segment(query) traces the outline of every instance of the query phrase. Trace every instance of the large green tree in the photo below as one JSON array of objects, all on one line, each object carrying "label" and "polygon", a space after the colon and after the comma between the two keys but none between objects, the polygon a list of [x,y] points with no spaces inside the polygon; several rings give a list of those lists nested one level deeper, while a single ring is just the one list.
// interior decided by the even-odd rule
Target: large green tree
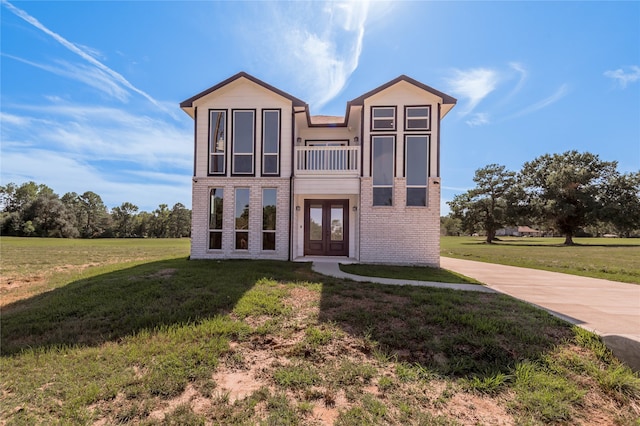
[{"label": "large green tree", "polygon": [[604,192],[602,200],[604,205],[600,212],[600,221],[611,224],[617,233],[625,237],[629,237],[634,230],[640,230],[640,172],[623,174],[617,173],[613,174],[607,181],[604,187]]},{"label": "large green tree", "polygon": [[546,154],[524,164],[519,176],[524,192],[524,201],[528,208],[527,216],[540,223],[548,223],[565,237],[565,245],[573,245],[573,237],[580,228],[598,219],[605,204],[604,190],[608,181],[616,174],[617,163],[600,160],[598,156],[587,152],[583,153],[573,150],[558,154]]},{"label": "large green tree", "polygon": [[456,195],[452,201],[448,202],[452,212],[452,217],[461,220],[463,229],[471,233],[477,230],[483,230],[486,234],[486,243],[492,243],[495,238],[496,231],[509,222],[512,214],[513,201],[516,195],[516,173],[505,169],[505,165],[491,164],[476,170],[473,180],[477,186],[462,194]]}]

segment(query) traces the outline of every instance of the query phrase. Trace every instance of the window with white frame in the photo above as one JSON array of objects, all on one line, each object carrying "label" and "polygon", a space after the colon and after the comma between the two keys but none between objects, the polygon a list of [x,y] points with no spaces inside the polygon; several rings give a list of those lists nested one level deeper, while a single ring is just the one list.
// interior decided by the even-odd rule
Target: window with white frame
[{"label": "window with white frame", "polygon": [[225,174],[225,168],[226,158],[225,154],[226,148],[226,110],[209,110],[209,174]]},{"label": "window with white frame", "polygon": [[406,187],[406,206],[427,206],[427,186],[429,157],[428,153],[429,149],[429,135],[407,135],[405,138],[405,165]]},{"label": "window with white frame", "polygon": [[262,250],[276,250],[276,229],[277,207],[277,188],[263,188],[262,199],[263,214],[262,233]]},{"label": "window with white frame", "polygon": [[393,191],[395,152],[395,136],[372,136],[372,167],[373,201],[373,206],[393,206]]},{"label": "window with white frame", "polygon": [[235,188],[235,250],[248,250],[249,238],[249,220],[250,188]]},{"label": "window with white frame", "polygon": [[262,125],[262,141],[263,147],[262,170],[263,175],[279,175],[279,159],[280,137],[280,110],[263,110]]},{"label": "window with white frame", "polygon": [[405,130],[409,131],[416,130],[430,130],[430,106],[413,106],[405,108]]},{"label": "window with white frame", "polygon": [[209,249],[218,250],[222,248],[223,211],[224,192],[222,188],[214,188],[210,190],[210,202],[209,225]]},{"label": "window with white frame", "polygon": [[232,125],[233,131],[233,139],[232,137],[233,151],[232,174],[244,174],[248,175],[254,173],[255,128],[255,110],[233,110],[233,121]]},{"label": "window with white frame", "polygon": [[396,107],[372,107],[371,120],[371,130],[396,130]]}]

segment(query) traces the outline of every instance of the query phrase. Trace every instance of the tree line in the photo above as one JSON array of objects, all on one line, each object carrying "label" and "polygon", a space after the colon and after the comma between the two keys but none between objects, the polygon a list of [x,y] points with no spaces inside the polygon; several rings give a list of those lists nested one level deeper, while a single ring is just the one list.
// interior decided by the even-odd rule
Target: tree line
[{"label": "tree line", "polygon": [[60,197],[49,186],[31,181],[18,185],[11,183],[0,187],[0,235],[75,238],[104,238],[111,237],[126,238],[139,237],[174,238],[190,236],[191,222],[191,211],[179,202],[170,209],[167,204],[161,204],[152,212],[139,211],[139,207],[130,202],[124,202],[119,206],[114,207],[109,211],[99,195],[91,191],[80,194],[69,192]]},{"label": "tree line", "polygon": [[558,154],[546,154],[525,163],[519,172],[507,170],[505,166],[492,164],[476,170],[473,180],[476,186],[462,194],[457,195],[449,203],[452,212],[446,218],[442,218],[442,224],[447,233],[454,234],[458,231],[471,234],[478,232],[485,234],[487,243],[494,241],[497,231],[505,226],[528,225],[547,232],[564,236],[566,245],[573,245],[573,237],[585,231],[599,236],[605,232],[624,237],[640,236],[640,172],[620,173],[617,169],[618,163],[614,161],[603,161],[596,155],[587,152],[583,153],[574,150]]}]

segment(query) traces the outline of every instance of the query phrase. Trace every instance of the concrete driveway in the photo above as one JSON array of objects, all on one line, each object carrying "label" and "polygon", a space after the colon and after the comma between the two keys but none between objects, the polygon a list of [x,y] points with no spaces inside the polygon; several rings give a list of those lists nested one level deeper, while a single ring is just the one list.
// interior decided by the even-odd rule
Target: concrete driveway
[{"label": "concrete driveway", "polygon": [[477,279],[495,290],[541,307],[566,320],[596,333],[603,337],[604,341],[613,352],[635,370],[640,372],[640,285],[628,284],[605,280],[546,271],[451,258],[441,257],[441,267]]}]

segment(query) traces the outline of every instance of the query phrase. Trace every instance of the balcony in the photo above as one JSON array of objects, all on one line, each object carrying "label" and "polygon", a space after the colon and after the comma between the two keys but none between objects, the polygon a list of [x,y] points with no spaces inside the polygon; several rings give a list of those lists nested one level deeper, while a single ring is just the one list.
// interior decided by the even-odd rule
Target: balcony
[{"label": "balcony", "polygon": [[295,172],[296,176],[350,176],[355,177],[360,175],[360,146],[295,146]]}]

